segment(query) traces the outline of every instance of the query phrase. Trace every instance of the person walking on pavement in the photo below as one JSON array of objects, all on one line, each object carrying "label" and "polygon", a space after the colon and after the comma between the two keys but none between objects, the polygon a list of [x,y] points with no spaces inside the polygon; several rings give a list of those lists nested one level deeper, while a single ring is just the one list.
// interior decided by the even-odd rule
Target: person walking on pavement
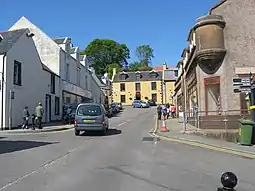
[{"label": "person walking on pavement", "polygon": [[72,106],[69,106],[67,110],[67,114],[69,126],[71,123],[71,116],[72,110]]},{"label": "person walking on pavement", "polygon": [[28,123],[30,115],[28,110],[28,106],[25,106],[24,110],[23,111],[23,123],[22,128],[24,129],[28,129]]},{"label": "person walking on pavement", "polygon": [[164,119],[166,119],[167,113],[167,108],[164,104],[162,107],[162,113],[164,117]]},{"label": "person walking on pavement", "polygon": [[159,120],[161,120],[162,110],[161,105],[158,105],[157,109],[158,119]]},{"label": "person walking on pavement", "polygon": [[39,103],[35,110],[35,114],[38,122],[38,128],[41,129],[42,129],[42,119],[44,111],[43,110],[42,103]]}]

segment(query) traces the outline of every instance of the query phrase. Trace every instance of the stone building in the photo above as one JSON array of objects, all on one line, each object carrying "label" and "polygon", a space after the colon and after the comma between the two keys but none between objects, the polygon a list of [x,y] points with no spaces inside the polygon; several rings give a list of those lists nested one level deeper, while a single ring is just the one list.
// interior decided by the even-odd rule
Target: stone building
[{"label": "stone building", "polygon": [[246,93],[233,93],[233,78],[240,76],[249,76],[250,72],[255,73],[255,26],[254,22],[255,14],[255,0],[223,0],[210,9],[208,15],[198,18],[189,33],[187,40],[190,45],[182,51],[182,60],[177,64],[179,76],[175,84],[175,96],[177,104],[187,111],[187,117],[194,117],[194,110],[198,109],[198,114],[201,121],[197,125],[201,128],[237,128],[237,119],[242,115],[248,114],[246,100],[245,101]]}]

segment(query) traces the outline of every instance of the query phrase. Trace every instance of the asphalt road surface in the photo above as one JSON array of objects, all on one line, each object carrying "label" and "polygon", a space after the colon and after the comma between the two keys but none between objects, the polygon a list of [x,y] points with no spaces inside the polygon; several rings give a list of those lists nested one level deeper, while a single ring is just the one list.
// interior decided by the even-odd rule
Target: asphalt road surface
[{"label": "asphalt road surface", "polygon": [[163,191],[167,190],[174,191],[204,191],[215,190],[220,184],[220,177],[223,172],[228,171],[233,171],[239,176],[239,182],[237,189],[241,191],[252,191],[255,187],[255,164],[254,160],[228,154],[161,140],[157,142],[150,138],[148,133],[154,126],[154,120],[155,108],[143,109],[138,109],[128,108],[118,116],[110,119],[111,128],[107,136],[101,136],[94,134],[87,134],[77,137],[74,136],[73,130],[61,132],[30,135],[16,135],[0,136],[0,191],[80,191],[84,190],[91,191],[130,191],[134,190],[139,191]]}]

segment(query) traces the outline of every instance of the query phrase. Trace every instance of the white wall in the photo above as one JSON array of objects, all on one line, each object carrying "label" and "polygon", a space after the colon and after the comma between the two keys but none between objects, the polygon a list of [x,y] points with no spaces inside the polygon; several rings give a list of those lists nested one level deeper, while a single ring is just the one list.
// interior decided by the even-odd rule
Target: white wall
[{"label": "white wall", "polygon": [[12,30],[24,28],[30,28],[28,29],[36,35],[33,38],[38,52],[42,62],[48,67],[55,73],[60,76],[59,60],[60,61],[59,55],[60,47],[48,36],[43,32],[36,26],[23,16],[19,21],[14,24],[9,30]]},{"label": "white wall", "polygon": [[[2,98],[4,101],[3,102],[3,127],[5,127],[6,110],[5,107],[6,109],[6,95],[7,97],[6,92],[6,86],[4,85],[2,88],[1,85],[0,86],[1,87],[0,91],[1,95],[0,96],[0,126],[1,124],[1,120],[2,114],[1,116],[2,109],[1,105],[2,105]],[[0,55],[0,72],[1,76],[0,74],[1,79],[2,79],[3,69],[3,63],[4,65],[4,73],[6,73],[6,59],[7,61],[6,56],[4,59],[4,55]],[[3,97],[3,99],[2,96],[2,91],[4,92]],[[1,81],[3,80],[0,80],[0,85],[1,84]],[[3,83],[5,84],[5,82]]]},{"label": "white wall", "polygon": [[[16,126],[22,124],[23,107],[27,105],[31,114],[34,113],[35,108],[39,102],[43,102],[42,103],[45,108],[45,94],[49,94],[51,88],[47,85],[50,85],[50,73],[43,70],[36,48],[32,39],[28,37],[24,34],[14,45],[11,49],[7,54],[6,74],[6,92],[9,96],[9,90],[14,91],[15,96],[13,101],[12,114],[12,126]],[[21,70],[21,79],[22,85],[20,86],[13,85],[13,81],[14,59],[22,63]],[[52,120],[60,119],[61,115],[61,107],[59,116],[55,116],[55,95],[52,95],[51,106],[52,106],[51,115]],[[60,108],[61,106],[61,100],[59,82],[59,78],[55,77],[56,83],[56,96],[60,97]],[[6,100],[6,106],[5,110],[6,114],[5,121],[6,119],[5,127],[8,123],[8,113],[9,109],[8,96]]]}]

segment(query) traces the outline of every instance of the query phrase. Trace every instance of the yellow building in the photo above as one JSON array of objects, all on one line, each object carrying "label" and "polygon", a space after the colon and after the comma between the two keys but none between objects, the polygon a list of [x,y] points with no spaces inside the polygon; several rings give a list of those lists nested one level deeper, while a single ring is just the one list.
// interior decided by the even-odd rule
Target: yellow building
[{"label": "yellow building", "polygon": [[176,74],[175,69],[167,69],[166,63],[164,64],[161,71],[151,70],[153,71],[148,71],[126,72],[122,72],[116,73],[115,70],[113,71],[112,90],[112,102],[120,102],[124,105],[132,105],[134,100],[140,100],[147,101],[151,99],[155,100],[157,104],[168,103],[173,103],[172,97],[174,90],[174,85],[176,77],[175,76]]},{"label": "yellow building", "polygon": [[150,99],[151,99],[155,100],[157,104],[158,104],[162,103],[162,71],[157,71],[153,70],[152,71],[148,71],[126,72],[122,72],[115,74],[113,79],[112,86],[112,97],[113,102],[120,102],[124,105],[132,105],[133,100],[141,100],[146,101]]}]

